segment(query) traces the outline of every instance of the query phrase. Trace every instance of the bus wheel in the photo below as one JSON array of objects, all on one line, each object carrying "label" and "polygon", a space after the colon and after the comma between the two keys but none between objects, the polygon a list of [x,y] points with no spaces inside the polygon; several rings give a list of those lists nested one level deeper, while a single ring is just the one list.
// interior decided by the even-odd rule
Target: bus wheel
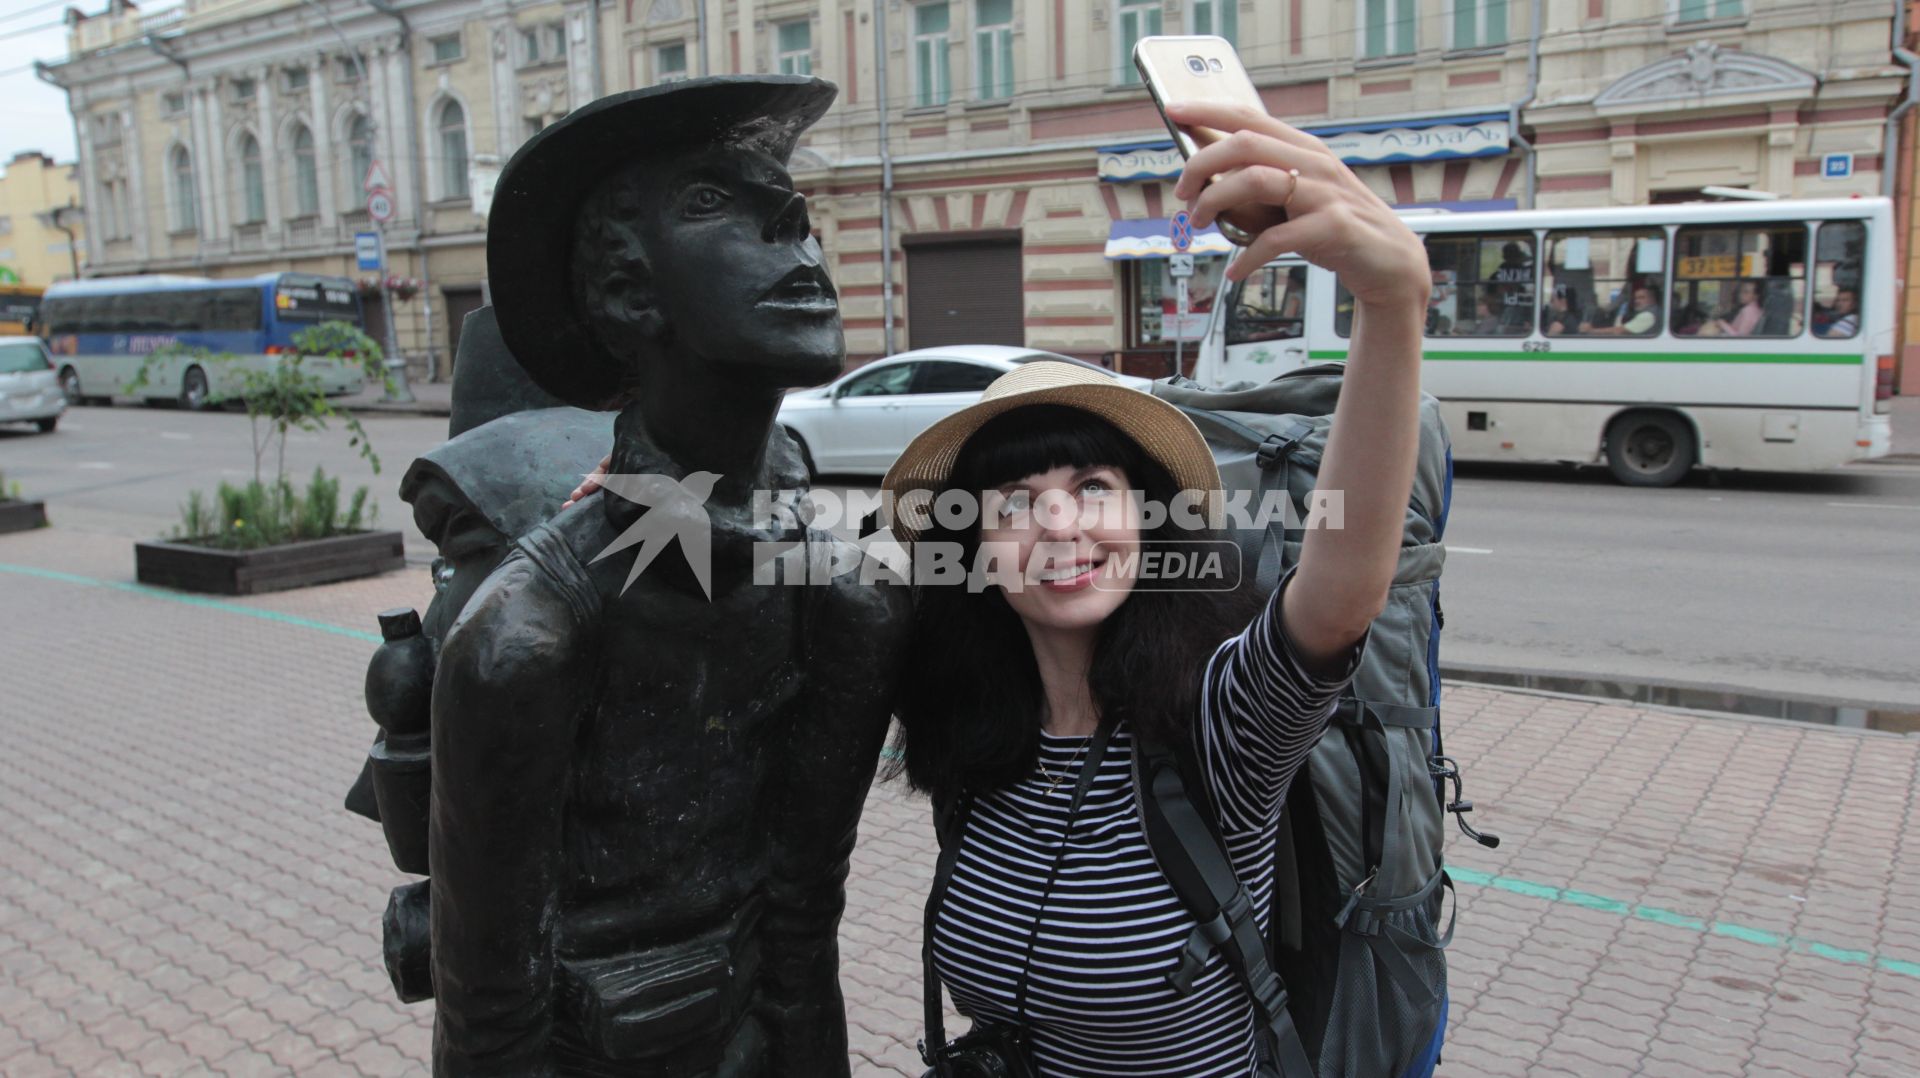
[{"label": "bus wheel", "polygon": [[1607,456],[1612,473],[1619,482],[1628,486],[1665,487],[1678,483],[1691,469],[1697,457],[1694,436],[1688,424],[1676,415],[1666,412],[1631,412],[1614,419],[1606,434]]},{"label": "bus wheel", "polygon": [[179,403],[182,408],[191,411],[201,411],[207,406],[209,394],[208,382],[202,369],[196,365],[188,368],[183,377]]},{"label": "bus wheel", "polygon": [[63,394],[70,405],[75,406],[82,404],[81,385],[77,373],[72,367],[64,367],[60,372],[58,378]]}]

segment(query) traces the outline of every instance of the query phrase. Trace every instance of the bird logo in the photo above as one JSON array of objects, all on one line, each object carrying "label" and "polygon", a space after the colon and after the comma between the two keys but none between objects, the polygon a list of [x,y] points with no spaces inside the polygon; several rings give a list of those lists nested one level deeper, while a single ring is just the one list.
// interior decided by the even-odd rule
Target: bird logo
[{"label": "bird logo", "polygon": [[622,595],[677,535],[684,556],[704,594],[711,602],[711,520],[704,506],[721,475],[698,470],[679,480],[663,474],[609,474],[598,480],[601,487],[649,510],[591,560],[593,564],[630,547],[639,546],[633,565],[621,589]]}]

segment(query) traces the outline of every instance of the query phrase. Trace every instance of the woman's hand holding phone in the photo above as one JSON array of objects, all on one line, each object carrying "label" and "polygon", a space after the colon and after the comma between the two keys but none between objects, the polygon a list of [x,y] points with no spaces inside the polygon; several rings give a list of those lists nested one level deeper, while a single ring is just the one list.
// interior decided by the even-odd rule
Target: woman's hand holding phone
[{"label": "woman's hand holding phone", "polygon": [[1189,129],[1203,127],[1225,132],[1227,137],[1202,147],[1186,165],[1173,192],[1191,211],[1194,228],[1204,228],[1230,212],[1242,226],[1284,207],[1284,219],[1261,230],[1226,270],[1228,280],[1240,281],[1274,258],[1290,251],[1338,275],[1362,306],[1405,304],[1424,311],[1432,277],[1419,237],[1320,140],[1258,110],[1239,105],[1191,102],[1167,105],[1167,119]]}]

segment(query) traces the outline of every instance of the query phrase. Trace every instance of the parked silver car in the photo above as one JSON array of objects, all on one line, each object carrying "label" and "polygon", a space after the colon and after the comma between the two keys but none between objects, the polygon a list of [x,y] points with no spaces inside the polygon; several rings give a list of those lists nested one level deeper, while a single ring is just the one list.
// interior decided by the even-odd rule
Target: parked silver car
[{"label": "parked silver car", "polygon": [[908,351],[861,366],[824,387],[788,393],[778,413],[778,421],[798,443],[813,474],[883,474],[914,437],[936,421],[978,400],[982,391],[992,380],[1026,362],[1045,360],[1073,363],[1106,373],[1122,384],[1146,391],[1151,380],[1120,374],[1059,354],[1027,348],[998,345],[957,345]]},{"label": "parked silver car", "polygon": [[59,379],[57,369],[43,342],[32,336],[0,336],[0,423],[33,422],[41,432],[52,432],[69,403]]}]

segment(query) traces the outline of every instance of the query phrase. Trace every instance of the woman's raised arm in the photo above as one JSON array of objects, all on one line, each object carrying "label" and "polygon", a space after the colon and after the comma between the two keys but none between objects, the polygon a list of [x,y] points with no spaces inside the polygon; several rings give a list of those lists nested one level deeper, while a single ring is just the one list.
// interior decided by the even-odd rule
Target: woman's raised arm
[{"label": "woman's raised arm", "polygon": [[1252,108],[1193,103],[1168,108],[1174,122],[1228,131],[1229,137],[1203,149],[1189,162],[1174,191],[1192,207],[1194,226],[1203,228],[1225,212],[1252,204],[1285,207],[1288,219],[1261,232],[1227,270],[1229,280],[1242,279],[1278,255],[1292,252],[1336,274],[1354,297],[1355,313],[1347,368],[1317,487],[1336,501],[1339,527],[1308,530],[1296,575],[1283,598],[1282,621],[1303,662],[1316,673],[1339,671],[1385,604],[1397,559],[1416,460],[1422,330],[1432,281],[1426,254],[1418,237],[1321,141]]}]

